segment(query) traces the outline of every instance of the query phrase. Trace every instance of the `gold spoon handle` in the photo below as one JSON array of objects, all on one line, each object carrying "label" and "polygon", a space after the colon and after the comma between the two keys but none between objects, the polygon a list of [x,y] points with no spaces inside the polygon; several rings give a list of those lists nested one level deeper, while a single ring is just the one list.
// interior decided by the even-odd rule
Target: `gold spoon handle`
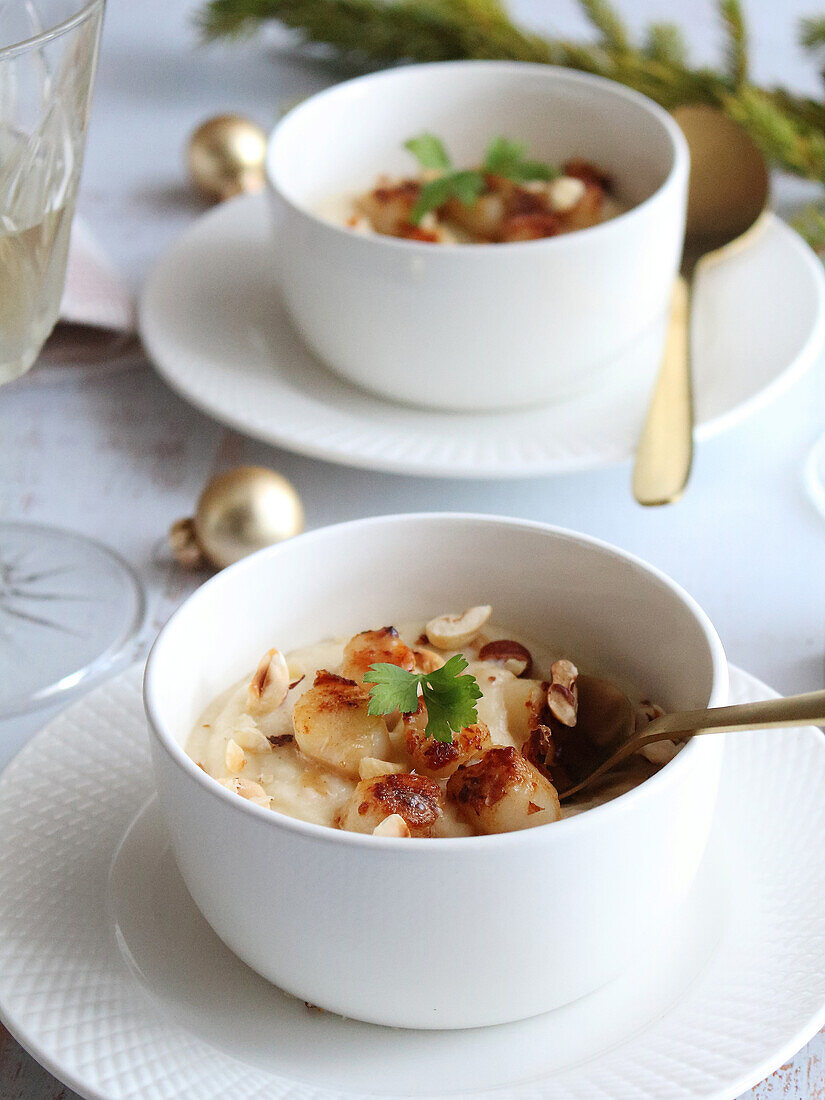
[{"label": "gold spoon handle", "polygon": [[662,363],[637,451],[632,484],[634,496],[640,504],[650,506],[674,502],[682,495],[690,474],[693,454],[693,402],[689,345],[690,287],[681,274],[675,281]]},{"label": "gold spoon handle", "polygon": [[825,724],[825,691],[821,691],[737,705],[663,715],[652,722],[641,735],[647,743],[670,738],[675,735],[760,729],[807,724]]},{"label": "gold spoon handle", "polygon": [[643,732],[632,737],[588,776],[584,780],[560,794],[560,799],[565,800],[586,789],[628,757],[648,745],[661,741],[701,734],[825,724],[825,690],[798,695],[723,707],[666,714],[654,720]]}]

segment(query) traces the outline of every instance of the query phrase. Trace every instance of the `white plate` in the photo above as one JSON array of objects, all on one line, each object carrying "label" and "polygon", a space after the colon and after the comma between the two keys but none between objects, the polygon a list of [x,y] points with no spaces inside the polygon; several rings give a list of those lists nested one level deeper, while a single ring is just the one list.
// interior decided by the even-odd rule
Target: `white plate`
[{"label": "white plate", "polygon": [[[609,368],[598,391],[562,404],[499,414],[441,413],[390,403],[348,384],[321,365],[302,344],[281,307],[275,285],[272,230],[264,197],[252,196],[228,202],[202,218],[164,255],[147,282],[141,308],[141,333],[148,352],[169,384],[199,408],[238,430],[269,443],[341,464],[425,476],[476,477],[519,477],[587,469],[622,461],[634,453],[657,359],[649,338]],[[796,233],[773,217],[755,243],[710,272],[695,293],[695,375],[699,440],[728,428],[785,389],[816,358],[825,328],[825,277],[820,263]]]},{"label": "white plate", "polygon": [[[310,1011],[248,970],[218,941],[192,904],[173,863],[154,802],[140,694],[140,670],[134,669],[82,699],[32,739],[0,779],[0,1016],[11,1032],[52,1072],[87,1098],[140,1098],[339,1100],[346,1096],[441,1097],[495,1095],[501,1100],[683,1100],[733,1097],[769,1074],[825,1024],[825,819],[825,740],[817,729],[729,735],[718,815],[709,853],[683,916],[634,972],[573,1005],[519,1024],[460,1032],[413,1032],[380,1028]],[[742,701],[773,694],[758,681],[734,671],[732,699]]]}]

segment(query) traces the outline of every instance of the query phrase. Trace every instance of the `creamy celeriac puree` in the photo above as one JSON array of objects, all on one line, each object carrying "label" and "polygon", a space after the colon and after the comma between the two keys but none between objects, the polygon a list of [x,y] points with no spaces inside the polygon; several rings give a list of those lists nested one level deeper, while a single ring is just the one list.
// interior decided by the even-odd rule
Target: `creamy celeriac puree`
[{"label": "creamy celeriac puree", "polygon": [[[329,741],[323,740],[314,757],[302,751],[295,739],[294,707],[313,687],[319,669],[341,676],[348,638],[311,645],[285,654],[289,685],[284,701],[270,707],[250,689],[253,673],[218,696],[205,710],[187,740],[186,752],[207,774],[254,803],[307,822],[372,832],[372,823],[381,820],[384,812],[365,802],[354,809],[364,783],[389,771],[406,775],[419,772],[407,741],[411,720],[396,715],[369,719],[373,747],[351,767],[340,766],[339,759],[325,756]],[[487,623],[479,634],[461,649],[483,694],[477,703],[479,725],[487,728],[492,745],[520,751],[546,708],[547,690],[558,653],[531,642],[523,642],[533,659],[527,674],[519,676],[501,661],[478,660],[485,643],[514,636]],[[469,812],[448,773],[431,767],[426,773],[440,788],[444,799],[433,823],[406,813],[414,835],[461,836],[526,826],[522,824],[499,823]],[[648,778],[667,757],[655,762],[636,756],[593,798],[559,807],[555,792],[546,777],[537,777],[554,794],[556,810],[535,795],[536,824],[567,817],[611,799]],[[416,669],[428,660],[446,661],[456,650],[435,648],[425,634],[425,624],[418,622],[398,626],[398,646],[406,646],[416,654]],[[329,720],[329,705],[309,708],[319,721]],[[353,714],[351,699],[341,704],[343,721]],[[638,710],[639,695],[620,685]],[[515,752],[520,767],[533,769]],[[345,690],[367,692],[370,685]],[[478,752],[467,763],[479,760]]]}]

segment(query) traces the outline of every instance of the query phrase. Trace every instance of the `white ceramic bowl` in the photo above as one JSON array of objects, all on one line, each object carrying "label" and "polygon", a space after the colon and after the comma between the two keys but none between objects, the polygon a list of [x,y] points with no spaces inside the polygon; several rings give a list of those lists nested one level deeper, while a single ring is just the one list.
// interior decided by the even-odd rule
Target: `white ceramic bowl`
[{"label": "white ceramic bowl", "polygon": [[658,930],[668,929],[701,861],[714,806],[723,742],[700,737],[650,780],[612,802],[565,821],[510,834],[438,840],[394,840],[331,830],[257,807],[222,788],[185,755],[182,745],[207,702],[251,669],[272,644],[287,650],[330,636],[490,601],[499,624],[615,671],[670,708],[724,704],[728,671],[720,641],[706,616],[685,592],[650,566],[601,542],[540,524],[475,516],[431,514],[368,519],[321,529],[248,557],[204,584],[167,623],[150,654],[145,678],[145,700],[160,803],[181,873],[193,898],[218,935],[250,966],[295,996],[339,1014],[381,1024],[427,1028],[458,1028],[512,1021],[564,1004],[598,987],[625,968]]},{"label": "white ceramic bowl", "polygon": [[[266,164],[278,221],[273,253],[286,305],[301,335],[323,361],[351,380],[392,399],[441,408],[496,409],[558,399],[594,386],[600,372],[662,320],[682,249],[689,156],[683,134],[668,114],[647,98],[606,79],[543,65],[501,62],[456,62],[404,67],[348,81],[312,97],[283,118],[271,137]],[[555,164],[579,155],[607,168],[616,178],[620,198],[633,208],[612,221],[564,236],[526,243],[441,246],[377,236],[364,236],[322,220],[315,211],[330,198],[366,191],[381,173],[409,174],[414,165],[402,141],[427,129],[443,137],[458,166],[478,163],[488,141],[497,134],[525,141],[532,155]]]}]

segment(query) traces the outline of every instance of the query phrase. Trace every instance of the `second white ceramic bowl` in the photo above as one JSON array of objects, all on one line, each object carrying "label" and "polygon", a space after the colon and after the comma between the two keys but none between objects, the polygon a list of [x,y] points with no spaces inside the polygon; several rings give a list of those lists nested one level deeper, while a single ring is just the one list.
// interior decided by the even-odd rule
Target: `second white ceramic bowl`
[{"label": "second white ceramic bowl", "polygon": [[[286,305],[301,335],[322,360],[352,381],[388,397],[415,404],[452,409],[497,409],[559,399],[594,386],[601,371],[662,320],[682,249],[689,156],[683,134],[668,114],[647,98],[608,80],[549,66],[501,62],[458,62],[404,67],[352,80],[312,97],[281,120],[269,143],[267,165],[278,226],[272,252]],[[532,156],[555,164],[581,156],[610,170],[628,212],[600,226],[558,237],[526,243],[447,246],[358,234],[320,219],[317,208],[337,196],[352,196],[371,187],[380,174],[409,175],[415,167],[402,142],[425,130],[443,137],[458,166],[479,163],[487,143],[497,134],[526,142]]]},{"label": "second white ceramic bowl", "polygon": [[184,752],[185,738],[208,702],[255,666],[262,652],[274,645],[286,649],[392,621],[408,621],[484,602],[493,604],[497,623],[628,680],[670,709],[724,704],[728,669],[719,639],[702,611],[680,588],[649,566],[600,542],[538,524],[473,516],[423,515],[362,520],[313,532],[249,557],[203,585],[168,622],[152,650],[146,670],[145,696],[160,803],[180,870],[194,900],[219,936],[250,966],[292,994],[333,1012],[376,1023],[419,1028],[458,1028],[505,1022],[539,1013],[583,996],[621,971],[669,924],[693,880],[704,850],[714,807],[722,747],[721,738],[698,738],[653,778],[613,802],[557,824],[502,835],[438,840],[398,840],[348,833],[301,822],[243,801],[205,774]]}]

